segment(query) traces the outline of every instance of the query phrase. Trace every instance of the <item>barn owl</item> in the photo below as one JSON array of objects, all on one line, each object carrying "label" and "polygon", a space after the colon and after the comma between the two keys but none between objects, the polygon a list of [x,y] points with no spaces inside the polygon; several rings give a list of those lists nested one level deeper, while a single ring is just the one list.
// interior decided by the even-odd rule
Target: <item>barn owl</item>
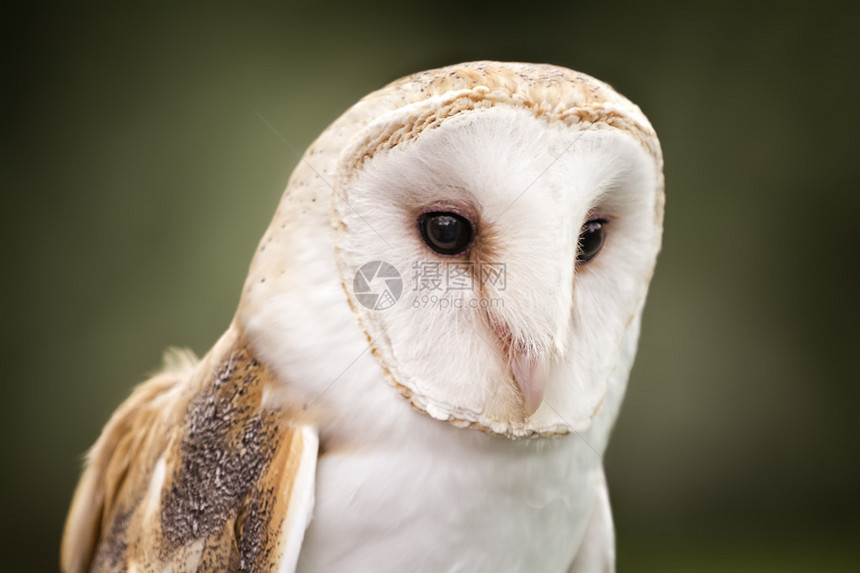
[{"label": "barn owl", "polygon": [[111,418],[90,453],[68,515],[62,545],[62,567],[66,572],[105,571],[455,572],[460,571],[613,572],[614,536],[602,458],[634,358],[644,301],[661,242],[663,207],[662,155],[655,132],[640,109],[598,79],[550,65],[474,61],[405,77],[363,98],[325,130],[304,154],[254,255],[234,319],[213,348],[200,360],[182,351],[169,354],[164,370],[137,388]]}]

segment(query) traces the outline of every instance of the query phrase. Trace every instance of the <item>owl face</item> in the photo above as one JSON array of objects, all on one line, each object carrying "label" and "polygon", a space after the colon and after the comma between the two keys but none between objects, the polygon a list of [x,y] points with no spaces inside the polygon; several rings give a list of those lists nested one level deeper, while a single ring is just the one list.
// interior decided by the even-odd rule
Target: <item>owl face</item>
[{"label": "owl face", "polygon": [[298,404],[348,434],[349,422],[390,432],[393,387],[417,409],[438,420],[512,438],[562,434],[586,430],[602,407],[608,431],[634,358],[640,314],[660,243],[663,206],[662,155],[653,129],[638,108],[596,79],[555,66],[476,62],[415,74],[374,92],[352,107],[321,135],[300,161],[250,267],[236,321],[258,353],[285,381],[280,407]]},{"label": "owl face", "polygon": [[[591,121],[569,121],[510,100],[472,99],[474,94],[450,94],[413,103],[382,115],[357,134],[338,159],[332,204],[338,268],[355,312],[387,377],[415,407],[438,419],[511,437],[557,434],[584,430],[600,406],[613,374],[626,374],[633,357],[624,351],[637,336],[638,320],[659,246],[662,211],[660,167],[636,133]],[[390,305],[366,305],[356,298],[355,278],[363,266],[377,260],[397,268],[403,285],[399,300]]]}]

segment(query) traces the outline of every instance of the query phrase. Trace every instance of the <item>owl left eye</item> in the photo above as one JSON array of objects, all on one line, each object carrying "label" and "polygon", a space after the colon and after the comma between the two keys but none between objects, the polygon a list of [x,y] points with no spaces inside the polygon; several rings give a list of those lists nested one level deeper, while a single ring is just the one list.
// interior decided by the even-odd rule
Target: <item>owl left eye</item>
[{"label": "owl left eye", "polygon": [[446,255],[455,255],[464,252],[470,244],[473,236],[473,227],[469,220],[458,214],[450,212],[429,212],[421,215],[418,220],[418,225],[424,242],[432,249],[438,253]]},{"label": "owl left eye", "polygon": [[578,245],[577,263],[583,264],[588,262],[594,258],[599,252],[604,244],[605,236],[605,229],[607,221],[604,219],[593,219],[586,222],[581,229]]}]

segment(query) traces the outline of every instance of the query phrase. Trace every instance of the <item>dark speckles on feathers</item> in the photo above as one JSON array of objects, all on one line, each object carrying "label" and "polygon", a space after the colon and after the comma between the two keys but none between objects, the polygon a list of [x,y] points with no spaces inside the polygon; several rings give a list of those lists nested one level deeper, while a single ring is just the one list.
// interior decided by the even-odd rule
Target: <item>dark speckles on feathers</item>
[{"label": "dark speckles on feathers", "polygon": [[277,536],[278,531],[268,531],[273,507],[273,501],[279,493],[270,488],[261,492],[257,492],[250,501],[240,521],[238,533],[240,561],[239,567],[241,571],[254,570],[255,564],[268,562],[273,547],[269,540]]},{"label": "dark speckles on feathers", "polygon": [[126,560],[128,545],[126,534],[133,511],[121,511],[114,516],[107,537],[112,542],[101,544],[93,562],[93,570],[106,570],[119,573],[124,573],[127,571]]},{"label": "dark speckles on feathers", "polygon": [[164,539],[174,546],[184,545],[220,530],[231,519],[235,519],[246,497],[260,477],[271,459],[276,439],[276,424],[271,415],[259,411],[260,379],[258,362],[245,356],[241,350],[233,353],[220,369],[211,387],[191,402],[186,414],[186,433],[181,442],[178,467],[162,499],[162,523]]}]

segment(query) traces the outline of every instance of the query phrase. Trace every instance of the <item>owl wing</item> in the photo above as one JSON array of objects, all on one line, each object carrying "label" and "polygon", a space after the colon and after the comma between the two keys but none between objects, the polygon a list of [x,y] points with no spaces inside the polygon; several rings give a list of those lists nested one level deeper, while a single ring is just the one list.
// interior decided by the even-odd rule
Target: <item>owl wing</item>
[{"label": "owl wing", "polygon": [[601,477],[596,489],[595,499],[592,511],[583,540],[568,573],[615,573],[615,541],[614,528],[604,471],[601,469]]},{"label": "owl wing", "polygon": [[263,406],[263,388],[274,380],[235,333],[229,331],[202,362],[195,364],[186,358],[180,368],[169,368],[141,385],[113,415],[88,456],[87,466],[78,486],[66,522],[61,551],[61,567],[67,573],[82,573],[86,571],[293,571],[312,509],[319,438],[314,428],[287,423],[281,410],[270,410]]}]

